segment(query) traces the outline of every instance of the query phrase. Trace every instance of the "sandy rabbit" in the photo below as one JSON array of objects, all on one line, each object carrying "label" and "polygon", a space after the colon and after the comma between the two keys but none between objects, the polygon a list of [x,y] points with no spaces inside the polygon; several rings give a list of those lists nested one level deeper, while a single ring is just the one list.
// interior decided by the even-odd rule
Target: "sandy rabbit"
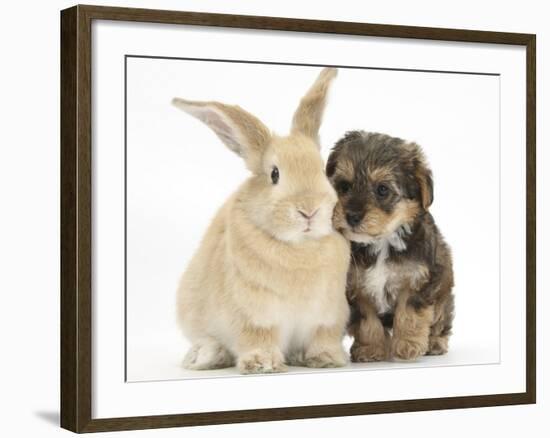
[{"label": "sandy rabbit", "polygon": [[257,118],[239,107],[215,102],[200,102],[174,98],[173,104],[201,121],[213,130],[226,146],[242,158],[252,174],[223,205],[214,218],[181,280],[177,294],[178,319],[184,333],[193,345],[185,356],[183,366],[189,369],[214,369],[236,365],[241,373],[285,372],[287,364],[314,367],[335,367],[345,365],[347,359],[342,342],[349,313],[345,290],[350,248],[345,238],[333,229],[331,220],[337,196],[325,174],[320,149],[318,134],[330,84],[337,73],[336,69],[325,68],[300,103],[294,115],[290,134],[286,136],[275,135]]}]

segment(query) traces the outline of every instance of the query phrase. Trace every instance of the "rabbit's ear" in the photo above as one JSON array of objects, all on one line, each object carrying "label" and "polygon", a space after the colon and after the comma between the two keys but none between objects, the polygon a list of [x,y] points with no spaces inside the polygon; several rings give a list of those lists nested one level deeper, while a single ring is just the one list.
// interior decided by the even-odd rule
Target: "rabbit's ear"
[{"label": "rabbit's ear", "polygon": [[319,75],[316,81],[302,99],[294,115],[293,119],[291,132],[303,134],[311,138],[319,145],[319,131],[326,102],[327,93],[331,82],[337,75],[337,68],[324,68]]},{"label": "rabbit's ear", "polygon": [[175,97],[172,101],[173,105],[195,117],[210,127],[228,148],[243,158],[248,168],[254,172],[260,172],[262,155],[271,138],[270,131],[260,120],[240,107],[227,105],[217,102],[210,102],[190,101]]}]

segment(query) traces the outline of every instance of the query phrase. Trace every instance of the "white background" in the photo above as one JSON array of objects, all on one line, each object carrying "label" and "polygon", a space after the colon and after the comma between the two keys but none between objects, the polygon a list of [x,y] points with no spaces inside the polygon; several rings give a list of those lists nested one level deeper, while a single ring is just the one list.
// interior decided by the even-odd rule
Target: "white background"
[{"label": "white background", "polygon": [[[1,133],[2,156],[0,173],[3,200],[2,213],[2,291],[8,299],[3,308],[1,323],[4,342],[2,372],[6,379],[2,392],[3,425],[12,436],[27,434],[46,436],[64,433],[55,428],[58,400],[58,237],[58,158],[58,10],[71,4],[59,2],[6,7],[4,17],[12,17],[2,29],[4,56],[3,60],[2,85],[4,121]],[[280,2],[269,5],[250,2],[145,2],[113,2],[109,4],[316,18],[532,32],[538,33],[539,97],[538,119],[539,169],[543,168],[542,144],[546,134],[542,122],[548,97],[542,79],[546,72],[545,43],[548,33],[543,27],[547,17],[537,2],[525,2],[520,6],[506,6],[501,2],[456,2],[451,5],[426,2],[421,4],[360,5],[355,2],[317,5],[315,11],[295,3]],[[273,436],[283,434],[315,433],[325,436],[363,430],[371,434],[406,434],[414,436],[435,436],[444,427],[448,436],[462,436],[466,433],[490,432],[502,436],[514,436],[543,426],[543,410],[548,408],[545,395],[546,382],[539,371],[539,406],[533,406],[392,415],[213,427],[185,430],[188,436],[220,436],[226,433]],[[547,306],[542,293],[542,252],[543,230],[539,227],[539,316]],[[149,432],[129,432],[128,436],[139,434],[159,435],[182,434],[181,429]],[[539,225],[543,216],[541,173],[539,171]],[[543,322],[539,317],[539,347],[545,337]],[[30,12],[24,27],[14,18]],[[546,352],[539,348],[539,370]]]},{"label": "white background", "polygon": [[[127,375],[129,381],[156,380],[236,374],[236,369],[207,372],[189,372],[180,366],[183,354],[190,345],[177,327],[175,317],[175,290],[180,276],[196,249],[212,217],[224,201],[249,174],[241,159],[228,150],[205,125],[169,104],[173,96],[199,100],[216,100],[239,105],[257,115],[270,128],[281,134],[288,133],[291,117],[300,98],[313,82],[321,69],[314,67],[138,58],[128,58],[127,63],[127,286],[128,344]],[[422,145],[434,173],[435,199],[431,211],[452,249],[455,273],[456,315],[450,353],[442,357],[425,357],[413,364],[366,364],[360,368],[372,368],[495,363],[499,362],[499,152],[500,76],[339,68],[338,78],[333,82],[321,132],[322,154],[325,160],[334,144],[347,130],[360,129],[382,132],[414,141]],[[110,149],[123,147],[122,143],[97,142],[100,156],[103,143]],[[122,294],[114,288],[109,293]],[[475,250],[481,242],[483,250]]]}]

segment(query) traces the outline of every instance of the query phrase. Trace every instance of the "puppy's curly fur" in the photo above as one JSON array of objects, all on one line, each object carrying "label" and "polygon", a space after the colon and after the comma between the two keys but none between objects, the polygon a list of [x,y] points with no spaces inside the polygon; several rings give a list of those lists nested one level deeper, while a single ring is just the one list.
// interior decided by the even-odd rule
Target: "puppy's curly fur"
[{"label": "puppy's curly fur", "polygon": [[351,307],[349,333],[355,338],[350,353],[353,361],[362,362],[384,360],[391,357],[406,360],[413,360],[424,354],[440,355],[447,352],[454,314],[453,277],[451,253],[428,210],[433,200],[433,186],[432,175],[421,148],[416,144],[382,134],[354,131],[346,134],[334,147],[327,162],[327,175],[338,193],[339,201],[335,209],[333,220],[335,227],[352,242],[352,258],[348,274],[347,297]]}]

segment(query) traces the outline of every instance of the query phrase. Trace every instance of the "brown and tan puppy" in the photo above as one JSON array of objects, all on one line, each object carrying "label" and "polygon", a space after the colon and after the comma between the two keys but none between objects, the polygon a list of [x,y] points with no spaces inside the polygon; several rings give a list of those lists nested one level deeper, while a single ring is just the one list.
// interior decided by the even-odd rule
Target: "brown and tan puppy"
[{"label": "brown and tan puppy", "polygon": [[334,226],[352,242],[352,258],[348,274],[347,295],[351,308],[349,332],[354,338],[351,353],[352,361],[363,362],[384,360],[391,357],[406,360],[413,360],[424,354],[438,355],[446,353],[454,315],[453,276],[451,253],[428,210],[433,200],[432,175],[419,145],[378,133],[353,131],[337,142],[330,155],[327,164],[327,175],[338,193],[339,200],[334,213]]}]

